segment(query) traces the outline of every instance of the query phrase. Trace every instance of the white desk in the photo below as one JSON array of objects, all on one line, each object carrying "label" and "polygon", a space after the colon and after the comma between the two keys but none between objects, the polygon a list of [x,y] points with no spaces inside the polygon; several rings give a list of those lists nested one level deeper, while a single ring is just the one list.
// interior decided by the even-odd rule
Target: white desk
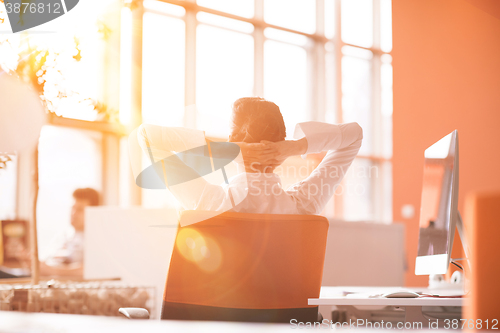
[{"label": "white desk", "polygon": [[307,300],[309,305],[319,305],[344,306],[352,309],[358,306],[389,306],[405,308],[405,322],[428,322],[422,313],[422,306],[441,306],[460,307],[466,305],[468,298],[447,298],[443,297],[437,298],[431,297],[409,298],[395,298],[371,297],[369,296],[387,293],[400,290],[408,290],[430,294],[449,295],[449,296],[462,294],[461,290],[430,290],[426,288],[379,287],[321,287],[320,298],[312,298]]},{"label": "white desk", "polygon": [[146,286],[154,286],[156,290],[155,310],[151,314],[152,318],[159,319],[163,293],[170,260],[175,241],[177,229],[177,212],[173,209],[150,209],[138,207],[123,208],[108,206],[100,206],[96,207],[88,207],[85,212],[84,278],[89,279],[105,279],[119,277],[123,283]]},{"label": "white desk", "polygon": [[61,333],[61,332],[82,333],[107,333],[111,332],[130,333],[142,332],[153,333],[179,332],[228,333],[240,332],[245,333],[252,333],[256,332],[265,333],[269,333],[290,332],[291,326],[287,324],[234,323],[230,322],[187,321],[167,320],[130,320],[126,318],[80,315],[38,313],[28,313],[0,311],[0,331],[7,333],[30,332]]}]

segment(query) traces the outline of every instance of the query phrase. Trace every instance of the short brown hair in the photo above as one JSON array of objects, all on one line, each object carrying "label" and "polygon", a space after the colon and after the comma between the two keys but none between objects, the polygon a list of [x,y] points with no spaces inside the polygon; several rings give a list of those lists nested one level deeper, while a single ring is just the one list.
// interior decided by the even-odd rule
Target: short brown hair
[{"label": "short brown hair", "polygon": [[274,103],[266,100],[260,97],[246,97],[236,100],[233,105],[232,124],[230,139],[231,142],[237,142],[258,143],[262,140],[275,142],[285,140],[286,134],[286,130],[282,114],[278,106]]},{"label": "short brown hair", "polygon": [[86,200],[89,202],[90,206],[97,206],[100,204],[99,199],[99,194],[95,189],[89,188],[78,188],[80,189],[76,189],[73,193],[73,197],[76,199],[81,200]]}]

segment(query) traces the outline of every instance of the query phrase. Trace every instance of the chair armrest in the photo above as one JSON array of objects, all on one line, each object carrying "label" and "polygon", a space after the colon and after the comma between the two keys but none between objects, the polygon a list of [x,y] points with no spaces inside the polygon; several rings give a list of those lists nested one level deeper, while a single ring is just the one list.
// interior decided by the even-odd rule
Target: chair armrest
[{"label": "chair armrest", "polygon": [[125,317],[129,319],[149,319],[150,315],[148,311],[146,309],[142,308],[119,308],[119,313],[123,315]]}]

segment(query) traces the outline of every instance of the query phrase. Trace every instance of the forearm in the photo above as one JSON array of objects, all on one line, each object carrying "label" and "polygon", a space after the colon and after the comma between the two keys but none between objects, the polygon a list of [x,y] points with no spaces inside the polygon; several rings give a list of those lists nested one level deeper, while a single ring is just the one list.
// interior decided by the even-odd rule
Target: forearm
[{"label": "forearm", "polygon": [[204,133],[203,131],[184,128],[165,127],[147,124],[143,124],[139,127],[137,137],[140,145],[144,152],[148,154],[151,160],[153,156],[155,161],[160,160],[172,155],[175,152],[180,152],[204,145],[206,144]]},{"label": "forearm", "polygon": [[275,166],[280,164],[289,157],[298,155],[302,155],[306,153],[308,149],[308,141],[306,137],[296,140],[287,140],[275,142],[263,141],[266,147],[269,151],[270,159],[269,164]]},{"label": "forearm", "polygon": [[291,156],[302,155],[306,153],[307,151],[308,146],[308,142],[306,137],[305,137],[298,140],[291,140],[287,141],[289,146],[289,150],[288,155]]},{"label": "forearm", "polygon": [[155,125],[144,124],[139,127],[137,134],[137,138],[142,149],[154,163],[162,160],[161,168],[156,170],[159,179],[164,179],[169,191],[173,194],[184,209],[192,210],[196,209],[212,209],[211,206],[206,208],[202,199],[203,195],[207,191],[211,193],[212,197],[209,203],[220,202],[221,193],[217,192],[219,187],[210,185],[204,178],[200,176],[198,169],[194,166],[186,164],[180,157],[173,154],[185,153],[191,149],[206,145],[205,136],[203,131],[185,128],[163,127]]},{"label": "forearm", "polygon": [[297,138],[307,138],[308,142],[306,154],[317,153],[324,151],[339,150],[354,145],[360,144],[363,137],[361,127],[356,123],[338,124],[338,125],[319,122],[305,122],[297,125],[294,136]]},{"label": "forearm", "polygon": [[161,160],[173,154],[173,150],[171,146],[163,141],[163,136],[162,134],[163,128],[159,126],[147,124],[142,124],[138,129],[137,136],[138,142],[140,146],[143,151],[149,158],[151,163]]}]

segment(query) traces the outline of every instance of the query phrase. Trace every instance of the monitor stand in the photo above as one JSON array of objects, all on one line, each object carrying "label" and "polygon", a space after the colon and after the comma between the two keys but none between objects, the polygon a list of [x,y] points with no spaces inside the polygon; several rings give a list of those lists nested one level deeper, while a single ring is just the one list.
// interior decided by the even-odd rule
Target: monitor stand
[{"label": "monitor stand", "polygon": [[460,212],[458,212],[457,215],[457,221],[456,225],[462,245],[464,251],[465,259],[464,257],[465,264],[463,265],[465,271],[465,265],[470,271],[470,252],[467,239],[465,228]]},{"label": "monitor stand", "polygon": [[[465,227],[461,215],[458,211],[457,216],[456,226],[461,241],[464,252],[465,257],[460,259],[464,262],[462,266],[464,269],[463,271],[459,271],[460,274],[456,273],[451,277],[451,281],[446,281],[442,274],[437,274],[429,275],[429,289],[455,290],[460,289],[464,291],[468,290],[468,286],[466,277],[465,272],[470,272],[470,252],[466,235]],[[450,262],[454,260],[451,257]]]}]

